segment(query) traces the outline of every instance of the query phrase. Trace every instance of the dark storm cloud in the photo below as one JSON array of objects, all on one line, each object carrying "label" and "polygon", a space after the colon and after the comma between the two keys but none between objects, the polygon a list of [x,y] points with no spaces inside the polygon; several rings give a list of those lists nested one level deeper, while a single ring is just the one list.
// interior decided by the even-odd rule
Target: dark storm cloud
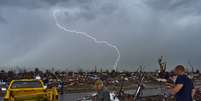
[{"label": "dark storm cloud", "polygon": [[0,23],[6,23],[6,21],[1,15],[0,18]]},{"label": "dark storm cloud", "polygon": [[1,6],[11,6],[25,8],[31,9],[44,8],[54,6],[61,3],[66,5],[67,6],[71,6],[75,4],[79,4],[77,5],[82,4],[90,3],[94,0],[1,0],[0,3]]},{"label": "dark storm cloud", "polygon": [[13,0],[15,1],[11,0],[1,0],[0,2],[1,8],[3,6],[18,7],[27,8],[31,9],[38,8],[42,6],[41,4],[43,3],[39,1],[41,0]]},{"label": "dark storm cloud", "polygon": [[196,1],[197,3],[197,0],[146,0],[146,3],[157,10],[165,10],[163,9],[170,10],[175,10],[179,8],[184,7],[190,4],[191,6],[192,2],[194,5]]},{"label": "dark storm cloud", "polygon": [[186,14],[199,15],[201,14],[201,11],[198,9],[201,9],[201,2],[198,0],[145,0],[145,2],[148,6],[157,11],[161,13],[178,13],[174,15],[181,15],[181,16]]},{"label": "dark storm cloud", "polygon": [[[114,0],[104,2],[106,3],[103,3],[99,1],[98,2],[93,0],[59,0],[19,0],[15,1],[11,0],[1,0],[0,3],[0,5],[5,6],[16,7],[30,9],[36,9],[43,8],[50,9],[52,7],[61,6],[67,8],[79,8],[80,11],[81,9],[80,13],[75,16],[72,16],[75,18],[71,20],[75,20],[78,19],[83,18],[87,20],[90,20],[96,18],[96,16],[98,16],[104,14],[109,14],[113,12],[117,7],[116,3],[115,2],[111,2]],[[66,13],[67,17],[70,17],[67,15],[69,15],[67,11]]]},{"label": "dark storm cloud", "polygon": [[105,40],[113,44],[117,45],[121,53],[121,59],[119,66],[123,69],[129,69],[133,70],[136,64],[145,64],[149,70],[157,69],[157,58],[163,55],[167,58],[169,69],[176,64],[184,64],[186,65],[189,60],[198,67],[200,65],[201,55],[199,54],[201,50],[200,44],[201,42],[200,38],[201,15],[201,0],[0,0],[0,20],[9,22],[6,25],[0,24],[0,56],[1,54],[0,63],[3,64],[10,64],[37,65],[43,66],[45,65],[66,66],[70,68],[77,67],[93,67],[94,65],[98,65],[98,67],[111,67],[116,57],[115,51],[108,47],[100,44],[96,44],[89,39],[72,33],[65,32],[56,27],[54,20],[51,14],[51,10],[54,8],[64,8],[69,10],[62,15],[58,15],[59,21],[61,24],[79,31],[89,32],[99,40]]},{"label": "dark storm cloud", "polygon": [[2,14],[1,13],[1,8],[0,11],[0,24],[4,23],[5,25],[6,21]]}]

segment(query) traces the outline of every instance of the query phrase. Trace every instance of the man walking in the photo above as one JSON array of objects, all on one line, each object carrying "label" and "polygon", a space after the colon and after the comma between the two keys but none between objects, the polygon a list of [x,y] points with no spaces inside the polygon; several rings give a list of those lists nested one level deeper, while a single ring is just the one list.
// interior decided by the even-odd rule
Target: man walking
[{"label": "man walking", "polygon": [[186,74],[185,76],[185,70],[183,65],[178,65],[177,67],[176,65],[175,72],[176,76],[177,74],[177,78],[175,82],[175,86],[174,87],[170,89],[171,94],[175,95],[176,97],[176,101],[193,101],[193,96],[195,91],[194,88],[193,83],[191,79],[190,80]]}]

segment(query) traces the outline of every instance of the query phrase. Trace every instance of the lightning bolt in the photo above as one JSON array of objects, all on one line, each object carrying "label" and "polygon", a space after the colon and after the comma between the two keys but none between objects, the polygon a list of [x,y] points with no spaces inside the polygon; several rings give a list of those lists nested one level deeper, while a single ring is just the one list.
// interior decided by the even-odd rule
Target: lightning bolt
[{"label": "lightning bolt", "polygon": [[118,63],[120,59],[120,52],[118,48],[116,48],[118,47],[106,41],[99,41],[94,37],[89,34],[89,33],[77,31],[75,30],[71,30],[66,28],[60,24],[59,23],[58,19],[57,18],[57,14],[63,13],[69,11],[69,10],[62,8],[63,9],[59,8],[54,8],[52,12],[52,16],[53,16],[56,23],[56,26],[61,29],[67,32],[78,34],[90,39],[92,39],[95,43],[99,44],[103,44],[107,45],[107,46],[112,48],[115,49],[115,50],[118,55],[114,64],[113,67],[114,70],[117,70]]}]

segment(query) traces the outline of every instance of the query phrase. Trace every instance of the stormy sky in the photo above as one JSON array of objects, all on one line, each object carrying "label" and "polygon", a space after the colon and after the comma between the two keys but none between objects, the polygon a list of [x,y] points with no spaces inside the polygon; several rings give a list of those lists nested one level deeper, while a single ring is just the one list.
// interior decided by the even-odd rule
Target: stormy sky
[{"label": "stormy sky", "polygon": [[147,70],[155,70],[159,68],[157,62],[158,59],[162,54],[167,62],[167,67],[171,69],[178,64],[182,64],[188,67],[189,61],[197,69],[201,66],[201,15],[201,0],[0,0],[0,66],[23,66],[27,67],[36,66],[44,68],[48,68],[52,67],[74,69],[92,69],[95,65],[99,68],[109,68],[111,69],[117,57],[116,51],[113,49],[103,44],[96,44],[92,40],[74,33],[66,32],[60,29],[55,25],[55,21],[52,15],[52,11],[55,9],[68,9],[68,11],[58,15],[58,20],[60,24],[66,27],[66,28],[88,33],[99,40],[104,40],[116,45],[119,49],[121,54],[121,58],[117,67],[122,70],[135,70],[138,63],[139,64],[144,64]]}]

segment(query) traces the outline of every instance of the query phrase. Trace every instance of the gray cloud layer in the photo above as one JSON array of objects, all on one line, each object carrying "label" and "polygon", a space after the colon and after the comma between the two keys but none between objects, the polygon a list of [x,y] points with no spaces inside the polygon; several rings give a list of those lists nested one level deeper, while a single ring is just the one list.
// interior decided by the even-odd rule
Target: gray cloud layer
[{"label": "gray cloud layer", "polygon": [[[20,0],[16,1],[10,0],[0,0],[0,31],[1,29],[0,38],[0,64],[2,65],[7,64],[45,66],[49,66],[51,65],[71,68],[87,68],[95,65],[107,67],[111,67],[116,57],[115,51],[112,49],[103,45],[96,44],[91,40],[72,33],[65,32],[56,27],[53,17],[51,15],[51,10],[56,7],[62,7],[70,10],[63,15],[58,15],[60,23],[69,28],[75,29],[79,31],[89,32],[98,39],[108,41],[118,46],[121,52],[121,59],[119,64],[119,68],[124,69],[135,69],[136,64],[146,64],[148,69],[157,69],[157,58],[163,55],[167,58],[169,68],[171,68],[177,64],[182,64],[187,65],[188,60],[191,60],[192,64],[198,68],[201,62],[201,57],[200,53],[201,49],[200,45],[201,41],[200,27],[201,23],[201,1],[197,0],[109,0],[31,0]],[[7,23],[1,23],[2,21]]]}]

